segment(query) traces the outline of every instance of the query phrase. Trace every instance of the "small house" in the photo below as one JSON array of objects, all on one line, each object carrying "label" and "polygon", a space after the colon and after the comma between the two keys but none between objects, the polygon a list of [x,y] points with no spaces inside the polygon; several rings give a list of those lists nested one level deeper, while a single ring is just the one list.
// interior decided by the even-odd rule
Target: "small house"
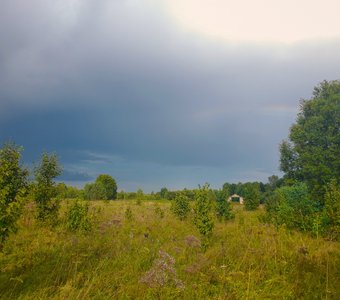
[{"label": "small house", "polygon": [[243,197],[240,196],[236,194],[231,195],[228,199],[228,202],[233,202],[243,204],[243,200],[244,201]]}]

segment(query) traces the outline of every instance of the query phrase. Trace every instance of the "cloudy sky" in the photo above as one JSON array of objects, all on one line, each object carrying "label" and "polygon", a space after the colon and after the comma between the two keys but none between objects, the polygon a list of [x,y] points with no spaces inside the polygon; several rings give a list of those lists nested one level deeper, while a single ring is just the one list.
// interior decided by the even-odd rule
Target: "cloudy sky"
[{"label": "cloudy sky", "polygon": [[27,164],[37,160],[42,151],[57,152],[64,167],[63,181],[79,186],[93,180],[100,173],[110,173],[117,181],[120,189],[131,191],[139,188],[156,191],[165,186],[172,189],[196,186],[209,181],[213,187],[220,187],[224,182],[253,181],[265,181],[271,174],[278,174],[278,144],[285,137],[297,114],[300,98],[310,98],[314,86],[321,81],[340,78],[340,2],[336,0],[136,0],[0,0],[0,143],[10,139],[24,146],[24,158]]}]

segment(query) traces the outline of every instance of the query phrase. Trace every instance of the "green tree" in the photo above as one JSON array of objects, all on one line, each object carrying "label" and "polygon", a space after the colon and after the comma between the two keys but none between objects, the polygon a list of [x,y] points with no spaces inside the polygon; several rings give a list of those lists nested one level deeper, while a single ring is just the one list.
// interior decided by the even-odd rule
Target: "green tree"
[{"label": "green tree", "polygon": [[15,232],[17,229],[16,222],[20,215],[23,202],[23,197],[26,192],[28,172],[20,163],[22,148],[12,143],[6,143],[0,151],[0,251],[3,244],[8,237],[10,233]]},{"label": "green tree", "polygon": [[106,174],[101,174],[96,178],[96,182],[94,182],[98,185],[102,185],[102,188],[103,186],[105,192],[104,195],[104,200],[112,200],[117,198],[117,186],[116,182],[110,175]]},{"label": "green tree", "polygon": [[161,188],[160,193],[160,198],[164,199],[168,199],[169,195],[169,192],[167,188],[166,187],[162,187],[164,188]]},{"label": "green tree", "polygon": [[244,196],[244,206],[246,210],[256,210],[258,207],[260,203],[260,194],[259,185],[256,183],[248,183],[244,188],[243,194]]},{"label": "green tree", "polygon": [[57,188],[54,179],[60,175],[61,175],[62,169],[58,161],[57,155],[53,154],[43,153],[40,161],[34,170],[35,179],[35,183],[33,189],[33,194],[37,207],[37,219],[44,221],[51,221],[53,222],[57,219],[59,207],[59,200],[55,198],[57,194]]},{"label": "green tree", "polygon": [[306,182],[314,198],[318,198],[322,204],[323,202],[326,185],[333,179],[339,183],[340,171],[340,81],[324,81],[314,88],[313,96],[311,99],[301,101],[300,108],[296,123],[291,127],[288,140],[283,141],[280,147],[281,158],[280,159],[280,168],[285,174],[285,178],[289,181],[293,181],[301,180]]},{"label": "green tree", "polygon": [[229,201],[228,203],[229,193],[228,188],[224,185],[222,190],[217,191],[215,192],[216,196],[217,205],[216,206],[216,212],[217,216],[220,221],[224,220],[224,221],[228,220],[233,219],[235,215],[232,211],[231,205]]},{"label": "green tree", "polygon": [[189,198],[185,195],[182,193],[177,193],[174,200],[172,200],[171,210],[180,220],[184,220],[186,218],[190,211],[190,207]]},{"label": "green tree", "polygon": [[281,182],[280,178],[276,175],[272,175],[268,177],[268,186],[270,191],[274,191],[276,188],[280,187],[281,183]]},{"label": "green tree", "polygon": [[209,184],[205,184],[196,191],[194,210],[194,223],[202,236],[203,236],[204,240],[204,246],[206,247],[208,244],[208,238],[211,236],[214,225],[213,217],[212,212],[213,204],[209,196],[210,189]]}]

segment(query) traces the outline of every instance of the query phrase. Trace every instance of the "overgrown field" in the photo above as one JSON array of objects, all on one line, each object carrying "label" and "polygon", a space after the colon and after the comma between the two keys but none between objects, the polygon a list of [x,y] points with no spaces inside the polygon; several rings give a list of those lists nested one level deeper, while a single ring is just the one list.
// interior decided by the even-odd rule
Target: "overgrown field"
[{"label": "overgrown field", "polygon": [[[239,205],[233,206],[236,216],[234,220],[226,222],[215,221],[214,231],[207,249],[203,250],[199,233],[190,218],[180,222],[170,211],[170,203],[163,201],[142,201],[140,205],[131,200],[106,202],[100,201],[90,202],[90,213],[92,217],[93,227],[90,232],[71,232],[66,229],[62,217],[59,225],[52,230],[36,223],[33,214],[34,206],[28,205],[21,219],[18,233],[11,236],[0,254],[0,299],[9,299],[340,299],[340,250],[339,243],[312,238],[302,233],[289,231],[282,227],[278,228],[258,222],[258,217],[263,211],[247,212]],[[63,211],[69,204],[63,201]],[[131,208],[131,213],[127,213],[127,208]]]}]

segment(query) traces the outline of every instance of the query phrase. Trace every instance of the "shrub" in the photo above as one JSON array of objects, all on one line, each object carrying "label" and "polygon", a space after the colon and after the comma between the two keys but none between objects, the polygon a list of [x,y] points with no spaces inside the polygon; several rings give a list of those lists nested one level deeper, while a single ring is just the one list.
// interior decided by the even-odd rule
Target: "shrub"
[{"label": "shrub", "polygon": [[0,151],[0,251],[4,242],[8,238],[9,234],[17,230],[16,222],[20,215],[23,202],[23,196],[25,195],[27,184],[28,171],[21,166],[20,163],[21,153],[22,149],[14,144],[8,142]]},{"label": "shrub", "polygon": [[91,218],[90,218],[88,210],[89,210],[89,206],[87,202],[83,201],[81,201],[75,200],[68,209],[66,213],[66,226],[69,230],[74,231],[87,231],[91,230],[92,226]]},{"label": "shrub", "polygon": [[317,202],[312,201],[309,197],[308,190],[306,184],[302,183],[299,183],[292,186],[288,186],[282,187],[276,190],[273,197],[267,201],[266,206],[268,217],[269,220],[277,225],[285,224],[289,228],[295,228],[303,231],[312,230],[315,217],[318,210]]}]

